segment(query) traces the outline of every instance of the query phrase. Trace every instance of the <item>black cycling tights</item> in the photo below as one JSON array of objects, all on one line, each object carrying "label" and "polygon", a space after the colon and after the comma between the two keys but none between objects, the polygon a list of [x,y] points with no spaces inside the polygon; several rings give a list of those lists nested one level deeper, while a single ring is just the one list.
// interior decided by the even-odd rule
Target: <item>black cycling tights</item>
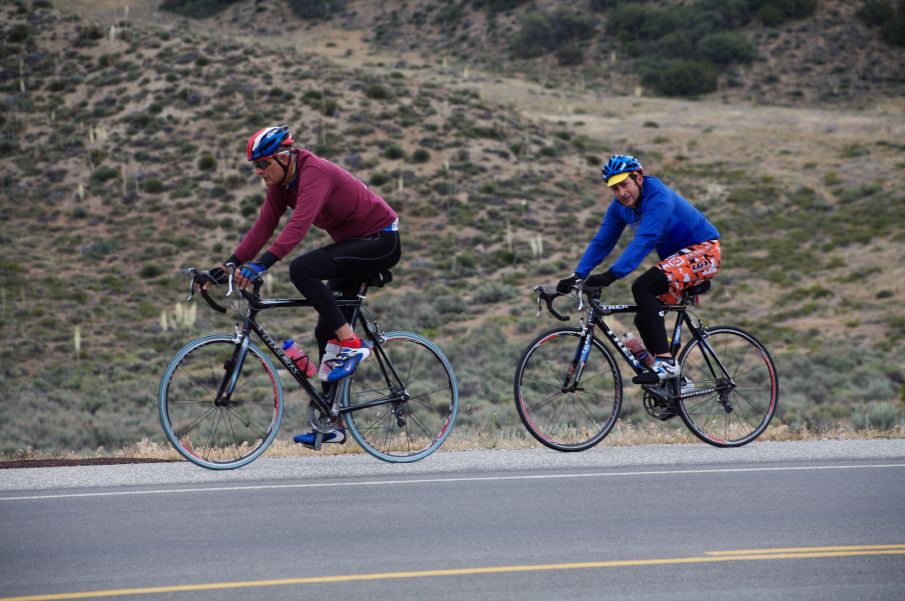
[{"label": "black cycling tights", "polygon": [[328,340],[335,336],[335,331],[351,319],[352,309],[339,309],[332,291],[342,292],[339,298],[354,299],[362,280],[393,266],[399,261],[401,250],[398,232],[381,232],[371,236],[353,238],[311,251],[293,260],[290,266],[290,276],[293,283],[320,315],[315,331],[321,358]]},{"label": "black cycling tights", "polygon": [[654,355],[669,353],[669,348],[664,323],[664,318],[660,311],[661,304],[657,297],[669,291],[669,283],[665,274],[656,267],[652,267],[635,280],[631,288],[638,310],[634,322],[641,338],[649,352]]}]

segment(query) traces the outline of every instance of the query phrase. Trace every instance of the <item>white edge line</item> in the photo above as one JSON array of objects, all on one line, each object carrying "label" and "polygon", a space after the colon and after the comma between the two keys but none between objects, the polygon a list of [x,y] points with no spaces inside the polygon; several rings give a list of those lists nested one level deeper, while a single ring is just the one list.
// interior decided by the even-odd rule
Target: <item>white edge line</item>
[{"label": "white edge line", "polygon": [[655,470],[632,472],[613,472],[504,476],[483,476],[418,479],[398,480],[379,480],[348,482],[213,487],[84,493],[52,494],[44,495],[0,497],[0,501],[11,501],[140,495],[194,493],[290,489],[420,484],[462,482],[482,482],[524,480],[533,480],[666,475],[795,471],[895,468],[905,468],[905,464],[871,464],[866,465],[798,466],[776,467],[679,470]]}]

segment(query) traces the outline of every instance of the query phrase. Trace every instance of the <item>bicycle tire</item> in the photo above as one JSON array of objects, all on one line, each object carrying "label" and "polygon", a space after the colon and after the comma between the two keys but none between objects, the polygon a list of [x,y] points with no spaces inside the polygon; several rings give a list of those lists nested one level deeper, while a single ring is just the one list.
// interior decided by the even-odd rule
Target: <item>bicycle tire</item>
[{"label": "bicycle tire", "polygon": [[515,403],[521,421],[536,440],[554,450],[565,452],[583,451],[596,445],[606,437],[615,425],[621,408],[623,387],[620,370],[612,354],[599,339],[593,338],[591,348],[597,351],[597,355],[590,354],[581,377],[581,384],[594,383],[594,390],[566,390],[564,384],[574,371],[580,343],[580,331],[576,328],[555,328],[542,334],[529,344],[518,363],[514,380]]},{"label": "bicycle tire", "polygon": [[405,400],[365,407],[344,414],[344,422],[353,439],[370,455],[389,463],[407,463],[424,459],[440,447],[452,431],[458,411],[458,385],[452,366],[442,351],[432,342],[419,334],[398,331],[384,334],[380,347],[389,358],[401,381],[401,390],[392,390],[377,355],[359,365],[351,376],[343,380],[339,391],[341,407],[348,409],[403,392]]},{"label": "bicycle tire", "polygon": [[178,351],[166,368],[158,391],[158,406],[160,421],[167,439],[182,456],[196,465],[213,470],[234,469],[246,465],[264,453],[276,436],[283,414],[283,394],[280,379],[274,366],[266,355],[255,345],[250,344],[229,403],[218,407],[215,403],[218,389],[232,371],[230,366],[236,347],[235,337],[228,335],[209,335],[191,341]]},{"label": "bicycle tire", "polygon": [[692,339],[683,349],[679,357],[682,373],[691,382],[683,385],[683,392],[678,403],[681,416],[687,427],[701,440],[716,447],[740,447],[754,440],[764,432],[775,414],[779,395],[779,381],[775,365],[765,346],[751,334],[735,326],[718,326],[707,329],[706,341],[731,377],[732,385],[722,395],[716,391],[694,396],[694,390],[714,389],[720,385],[723,373],[715,373],[716,364],[710,351],[696,339]]}]

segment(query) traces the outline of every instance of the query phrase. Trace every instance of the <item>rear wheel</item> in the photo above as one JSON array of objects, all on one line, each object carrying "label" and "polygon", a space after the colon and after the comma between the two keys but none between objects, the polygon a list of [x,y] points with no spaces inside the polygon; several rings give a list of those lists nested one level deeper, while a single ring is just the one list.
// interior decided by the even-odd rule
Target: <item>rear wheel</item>
[{"label": "rear wheel", "polygon": [[181,349],[170,362],[162,378],[158,396],[160,421],[167,439],[182,456],[199,466],[211,469],[234,469],[247,464],[261,455],[274,440],[283,414],[283,400],[281,383],[274,367],[262,351],[253,345],[249,345],[232,393],[227,397],[223,392],[233,374],[238,348],[233,336],[213,335],[194,340]]},{"label": "rear wheel", "polygon": [[579,330],[572,328],[558,328],[541,335],[528,346],[518,364],[514,382],[515,403],[520,418],[532,436],[547,447],[560,451],[583,451],[599,443],[615,425],[621,406],[623,391],[620,371],[612,355],[598,339],[594,338],[579,382],[575,382],[580,357],[582,342]]},{"label": "rear wheel", "polygon": [[778,377],[774,363],[767,350],[754,336],[739,328],[728,326],[721,326],[707,329],[706,344],[694,339],[682,350],[679,359],[684,377],[679,405],[681,417],[691,431],[701,440],[718,447],[737,447],[747,444],[764,432],[776,411],[779,392]]},{"label": "rear wheel", "polygon": [[369,359],[358,366],[352,375],[342,381],[339,393],[342,407],[351,411],[344,413],[344,422],[351,435],[366,452],[382,460],[395,463],[413,462],[425,458],[440,447],[453,429],[458,407],[458,391],[456,378],[448,359],[436,345],[422,336],[408,332],[385,333],[379,348],[374,348]]}]

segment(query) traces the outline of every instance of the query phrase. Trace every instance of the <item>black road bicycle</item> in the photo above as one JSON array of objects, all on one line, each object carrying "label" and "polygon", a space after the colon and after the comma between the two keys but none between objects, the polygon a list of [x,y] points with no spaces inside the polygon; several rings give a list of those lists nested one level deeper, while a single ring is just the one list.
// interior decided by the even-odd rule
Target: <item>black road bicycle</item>
[{"label": "black road bicycle", "polygon": [[[309,396],[308,420],[317,433],[315,449],[319,449],[324,434],[342,424],[364,450],[382,460],[396,463],[418,461],[439,448],[453,429],[458,407],[458,387],[453,369],[443,352],[423,335],[403,331],[383,332],[364,303],[368,287],[381,287],[393,277],[387,270],[361,283],[356,299],[336,301],[342,307],[353,307],[352,325],[372,350],[372,356],[357,367],[353,374],[318,391],[255,318],[261,311],[294,307],[311,307],[307,299],[265,299],[260,297],[261,279],[254,281],[251,291],[239,290],[247,306],[233,334],[214,334],[195,339],[178,351],[164,371],[158,395],[160,421],[167,438],[179,453],[194,464],[210,469],[231,469],[244,466],[263,454],[276,436],[284,411],[282,382],[273,361],[250,339],[253,331]],[[195,284],[206,281],[206,274],[193,268],[185,270],[191,275],[190,301],[196,289]],[[225,314],[228,310],[202,289],[203,299],[214,309]],[[228,296],[234,291],[230,272]]]},{"label": "black road bicycle", "polygon": [[[515,402],[519,416],[530,433],[542,444],[559,451],[580,451],[588,449],[602,441],[616,424],[623,398],[623,380],[614,354],[594,332],[598,330],[637,375],[648,371],[604,321],[607,315],[637,313],[637,306],[600,304],[601,288],[579,287],[568,297],[576,300],[578,310],[586,309],[577,327],[558,327],[543,333],[528,345],[517,365],[514,381]],[[710,289],[710,281],[687,289],[680,304],[662,306],[662,310],[676,315],[669,349],[681,367],[681,376],[655,385],[643,385],[643,404],[649,414],[663,421],[678,416],[699,439],[717,447],[739,447],[754,440],[765,431],[777,408],[779,385],[776,368],[765,346],[751,334],[735,326],[707,326],[689,309],[697,304],[697,297]],[[538,317],[545,302],[548,311],[561,322],[569,319],[555,310],[553,301],[564,296],[537,286]],[[683,327],[690,333],[688,342],[682,347]]]}]

